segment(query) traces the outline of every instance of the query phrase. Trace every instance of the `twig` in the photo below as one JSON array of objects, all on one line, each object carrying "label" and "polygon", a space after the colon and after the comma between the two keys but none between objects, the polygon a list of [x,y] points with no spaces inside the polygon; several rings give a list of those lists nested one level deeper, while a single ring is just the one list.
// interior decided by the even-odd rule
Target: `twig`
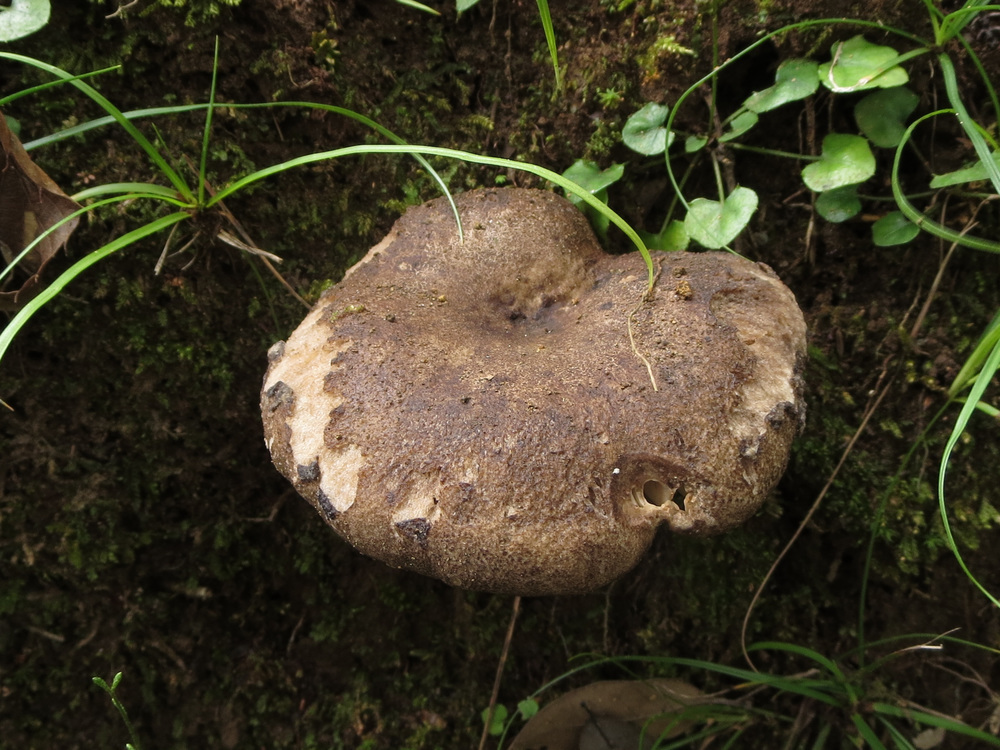
[{"label": "twig", "polygon": [[106,16],[106,19],[110,19],[118,17],[123,17],[123,11],[128,9],[136,5],[140,0],[131,0],[131,2],[121,5],[112,13]]},{"label": "twig", "polygon": [[645,366],[654,392],[658,391],[657,385],[651,363],[638,349],[636,345],[633,333],[633,321],[636,314],[651,297],[652,291],[662,272],[662,261],[658,266],[657,270],[647,290],[645,291],[636,307],[632,309],[627,318],[627,330],[631,347],[635,356],[641,360]]},{"label": "twig", "polygon": [[[741,649],[745,660],[754,671],[758,671],[747,650],[746,639],[749,621],[763,590],[779,565],[805,529],[820,506],[822,501],[834,482],[859,438],[866,428],[872,416],[894,383],[895,376],[889,378],[880,392],[865,410],[861,423],[849,441],[834,469],[807,513],[792,536],[771,566],[758,586],[746,611],[741,630]],[[887,375],[891,355],[884,361],[876,388]]]},{"label": "twig", "polygon": [[516,622],[519,612],[521,597],[515,595],[510,621],[497,668],[491,696],[479,745],[479,750],[484,750],[491,726],[498,697],[501,680],[513,635]]},{"label": "twig", "polygon": [[[914,339],[925,318],[931,303],[934,298],[942,280],[945,269],[951,257],[958,246],[957,239],[949,248],[940,265],[924,304],[910,332],[910,339]],[[975,218],[989,199],[985,199],[976,206],[969,220],[958,234],[963,236],[977,226]],[[947,200],[942,204],[942,216],[947,206]]]}]

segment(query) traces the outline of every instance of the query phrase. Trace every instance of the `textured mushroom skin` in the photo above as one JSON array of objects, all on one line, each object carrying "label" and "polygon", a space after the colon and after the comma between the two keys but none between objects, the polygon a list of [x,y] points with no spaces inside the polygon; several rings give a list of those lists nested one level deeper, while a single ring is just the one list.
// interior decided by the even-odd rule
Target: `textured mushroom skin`
[{"label": "textured mushroom skin", "polygon": [[276,466],[342,537],[366,555],[470,589],[527,595],[580,593],[599,588],[633,567],[650,544],[659,524],[694,535],[720,532],[742,523],[757,510],[782,474],[804,413],[799,372],[805,349],[805,324],[792,294],[768,267],[725,253],[653,253],[659,274],[653,293],[644,299],[647,271],[639,254],[605,255],[578,209],[550,192],[518,189],[477,190],[456,197],[466,237],[461,243],[448,205],[442,198],[409,210],[378,245],[325,294],[286,343],[273,346],[261,396],[265,438]]}]

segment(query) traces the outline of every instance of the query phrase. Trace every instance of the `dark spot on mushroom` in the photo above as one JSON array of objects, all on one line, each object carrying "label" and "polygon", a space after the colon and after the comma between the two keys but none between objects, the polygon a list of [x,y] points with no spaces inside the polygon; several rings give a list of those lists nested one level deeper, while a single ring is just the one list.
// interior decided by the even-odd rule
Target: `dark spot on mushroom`
[{"label": "dark spot on mushroom", "polygon": [[328,522],[334,522],[340,514],[338,510],[334,507],[332,503],[325,493],[320,489],[317,494],[317,503],[321,512],[327,521]]},{"label": "dark spot on mushroom", "polygon": [[279,381],[265,391],[265,395],[268,401],[270,411],[274,412],[282,406],[286,404],[291,404],[294,399],[294,392],[284,381]]},{"label": "dark spot on mushroom", "polygon": [[402,534],[416,542],[423,548],[427,547],[427,542],[431,527],[430,522],[424,518],[415,518],[404,521],[398,522],[394,525]]},{"label": "dark spot on mushroom", "polygon": [[740,455],[744,458],[750,459],[755,457],[759,451],[761,440],[759,436],[755,439],[745,438],[740,440],[739,449]]},{"label": "dark spot on mushroom", "polygon": [[270,347],[267,353],[268,361],[273,363],[278,360],[283,356],[285,348],[285,341],[278,341]]},{"label": "dark spot on mushroom", "polygon": [[776,429],[780,427],[788,418],[798,416],[798,411],[795,406],[790,402],[785,401],[777,404],[771,409],[766,418],[768,425]]},{"label": "dark spot on mushroom", "polygon": [[318,460],[306,465],[297,465],[297,474],[300,481],[307,482],[314,482],[320,480],[321,474]]}]

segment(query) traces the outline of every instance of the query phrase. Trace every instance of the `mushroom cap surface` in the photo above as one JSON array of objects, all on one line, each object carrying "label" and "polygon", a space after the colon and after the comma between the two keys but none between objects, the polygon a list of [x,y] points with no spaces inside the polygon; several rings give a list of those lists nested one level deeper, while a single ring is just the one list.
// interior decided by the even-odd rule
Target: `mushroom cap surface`
[{"label": "mushroom cap surface", "polygon": [[266,442],[276,466],[344,539],[365,555],[472,590],[528,595],[583,593],[601,587],[635,566],[662,523],[679,532],[708,535],[743,523],[757,510],[782,474],[804,414],[799,373],[805,351],[805,323],[793,295],[767,266],[725,253],[653,253],[659,276],[651,294],[645,295],[648,274],[640,254],[608,255],[598,244],[584,216],[571,203],[548,191],[485,188],[456,196],[466,238],[461,242],[449,204],[442,198],[408,210],[386,237],[323,296],[289,339],[271,348],[261,399]]}]

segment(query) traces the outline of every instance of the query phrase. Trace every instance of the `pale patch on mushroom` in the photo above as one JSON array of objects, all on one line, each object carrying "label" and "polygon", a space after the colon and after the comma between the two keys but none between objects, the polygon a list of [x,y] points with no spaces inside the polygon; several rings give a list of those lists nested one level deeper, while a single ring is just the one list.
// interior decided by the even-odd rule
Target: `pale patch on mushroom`
[{"label": "pale patch on mushroom", "polygon": [[[330,415],[344,406],[344,397],[334,389],[326,388],[326,379],[314,377],[317,370],[336,374],[340,357],[351,348],[353,342],[349,340],[326,339],[318,335],[323,327],[315,325],[318,319],[332,314],[327,310],[316,307],[305,320],[311,324],[310,332],[286,344],[273,346],[269,355],[272,365],[264,384],[264,394],[272,411],[288,411],[295,424],[295,429],[288,431],[289,466],[294,466],[294,474],[290,477],[297,487],[302,485],[315,486],[315,503],[324,516],[331,520],[352,507],[357,491],[359,473],[364,463],[361,452],[355,445],[334,440],[332,445],[326,440],[325,429]],[[269,435],[268,446],[273,451],[274,437]]]},{"label": "pale patch on mushroom", "polygon": [[784,471],[790,446],[804,416],[799,373],[805,350],[805,325],[793,296],[768,267],[726,253],[655,253],[659,279],[651,295],[646,293],[646,269],[637,254],[614,256],[603,253],[581,213],[556,195],[538,190],[477,190],[456,198],[466,231],[461,243],[448,204],[441,199],[410,210],[339,284],[330,288],[284,346],[273,348],[261,398],[266,438],[276,465],[344,538],[365,554],[467,588],[530,595],[584,592],[606,584],[635,565],[662,523],[676,531],[700,534],[721,532],[745,521],[757,510]]}]

